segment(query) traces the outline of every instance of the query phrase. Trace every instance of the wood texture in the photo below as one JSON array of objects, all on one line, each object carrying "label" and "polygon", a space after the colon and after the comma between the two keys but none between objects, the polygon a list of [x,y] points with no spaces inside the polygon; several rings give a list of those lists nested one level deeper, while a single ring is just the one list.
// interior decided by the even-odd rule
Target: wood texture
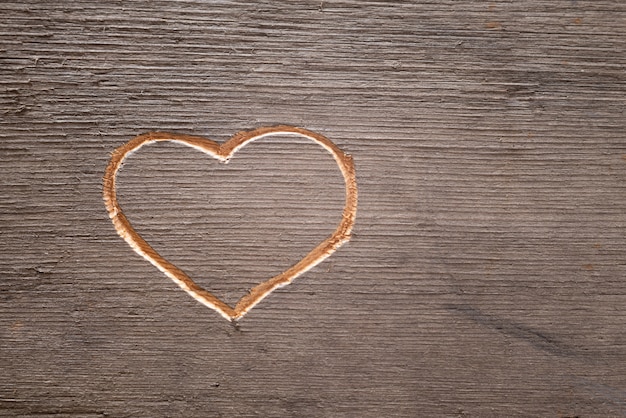
[{"label": "wood texture", "polygon": [[[355,416],[513,416],[584,417],[626,416],[626,114],[626,3],[618,0],[560,1],[269,2],[131,1],[90,2],[2,1],[0,41],[0,416]],[[158,130],[204,136],[222,142],[238,131],[276,123],[300,126],[323,134],[354,157],[359,185],[359,209],[353,239],[326,261],[261,302],[235,327],[196,301],[132,251],[115,233],[102,202],[102,176],[112,150],[140,133]],[[230,303],[255,284],[285,269],[332,232],[342,214],[342,177],[329,155],[315,144],[279,137],[246,147],[225,167],[193,150],[173,144],[152,145],[133,155],[120,172],[119,200],[135,226],[159,252]]]}]

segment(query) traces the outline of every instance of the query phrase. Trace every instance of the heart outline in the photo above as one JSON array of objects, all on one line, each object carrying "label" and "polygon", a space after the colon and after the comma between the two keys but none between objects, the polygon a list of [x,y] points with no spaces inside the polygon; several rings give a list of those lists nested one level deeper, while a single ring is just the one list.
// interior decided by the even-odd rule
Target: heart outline
[{"label": "heart outline", "polygon": [[[257,304],[276,289],[285,286],[304,273],[323,261],[349,240],[356,216],[358,195],[355,170],[352,157],[344,152],[325,136],[303,128],[285,125],[262,127],[249,131],[241,131],[222,144],[204,137],[162,132],[151,132],[139,135],[114,150],[103,177],[103,197],[107,211],[117,232],[129,245],[133,250],[153,265],[199,302],[217,312],[226,319],[232,321],[239,320]],[[144,145],[164,141],[173,141],[199,150],[225,163],[240,149],[254,141],[271,135],[287,135],[308,138],[324,148],[332,155],[340,169],[345,180],[346,196],[341,221],[333,233],[315,247],[298,262],[281,273],[256,285],[245,295],[240,298],[234,308],[224,302],[212,293],[200,286],[183,271],[163,257],[147,243],[133,227],[124,214],[117,200],[116,185],[116,176],[126,158]]]}]

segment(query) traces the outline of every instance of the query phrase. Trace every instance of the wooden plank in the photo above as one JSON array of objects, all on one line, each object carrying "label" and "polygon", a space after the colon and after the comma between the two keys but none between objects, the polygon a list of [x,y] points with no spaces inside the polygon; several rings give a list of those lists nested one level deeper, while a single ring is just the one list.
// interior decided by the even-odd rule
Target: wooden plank
[{"label": "wooden plank", "polygon": [[[626,138],[626,4],[619,1],[552,1],[290,2],[75,2],[3,1],[0,34],[0,412],[1,416],[600,416],[626,416],[626,242]],[[238,131],[276,124],[301,126],[326,136],[355,158],[360,199],[354,237],[332,257],[264,300],[235,326],[195,301],[130,249],[116,234],[102,202],[102,175],[113,150],[136,135],[155,130],[200,135],[222,142]],[[341,215],[343,186],[338,168],[324,150],[305,140],[277,137],[246,147],[226,166],[177,144],[151,145],[134,154],[120,172],[120,201],[134,225],[158,251],[231,305],[251,287],[285,269],[333,231]]]}]

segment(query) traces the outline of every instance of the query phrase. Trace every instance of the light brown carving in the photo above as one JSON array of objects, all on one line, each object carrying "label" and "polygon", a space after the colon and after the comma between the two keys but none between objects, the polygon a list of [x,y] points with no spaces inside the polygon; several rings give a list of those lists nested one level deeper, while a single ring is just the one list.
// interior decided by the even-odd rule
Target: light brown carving
[{"label": "light brown carving", "polygon": [[[155,266],[199,302],[213,309],[229,320],[237,320],[244,316],[247,312],[275,289],[289,284],[297,277],[321,262],[348,240],[355,221],[357,205],[357,189],[354,165],[351,156],[344,153],[332,142],[322,135],[305,129],[291,126],[277,126],[273,127],[263,127],[250,131],[239,132],[222,145],[202,137],[160,132],[153,132],[137,136],[114,151],[104,174],[103,194],[105,205],[115,228],[120,236],[140,255]],[[126,157],[144,145],[160,141],[174,141],[197,149],[225,163],[241,148],[251,142],[271,135],[293,135],[308,138],[325,148],[335,159],[344,177],[346,189],[346,198],[342,219],[334,233],[319,244],[300,261],[280,274],[252,288],[249,293],[242,297],[233,308],[197,284],[183,271],[157,253],[133,228],[121,209],[116,196],[116,176]]]}]

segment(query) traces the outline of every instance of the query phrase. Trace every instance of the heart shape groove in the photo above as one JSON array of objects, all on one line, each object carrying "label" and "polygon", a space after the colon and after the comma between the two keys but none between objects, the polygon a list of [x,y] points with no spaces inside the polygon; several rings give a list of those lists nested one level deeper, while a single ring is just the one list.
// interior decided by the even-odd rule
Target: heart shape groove
[{"label": "heart shape groove", "polygon": [[[103,179],[103,196],[106,208],[117,232],[130,246],[133,250],[156,267],[199,302],[216,311],[228,320],[233,321],[240,319],[253,307],[274,290],[286,285],[328,257],[342,245],[348,241],[355,221],[357,205],[357,188],[354,164],[351,156],[343,152],[332,142],[322,135],[299,127],[282,125],[270,127],[262,127],[249,131],[243,131],[236,134],[223,144],[201,137],[161,132],[151,132],[137,136],[113,151]],[[116,176],[125,159],[133,152],[147,144],[162,141],[172,141],[192,147],[209,155],[225,163],[240,149],[249,143],[271,135],[287,135],[307,138],[322,146],[333,156],[341,171],[345,180],[346,192],[345,204],[341,221],[333,233],[319,244],[297,263],[278,275],[255,286],[237,302],[234,308],[197,284],[184,272],[159,254],[136,232],[123,212],[118,202],[116,192]]]}]

